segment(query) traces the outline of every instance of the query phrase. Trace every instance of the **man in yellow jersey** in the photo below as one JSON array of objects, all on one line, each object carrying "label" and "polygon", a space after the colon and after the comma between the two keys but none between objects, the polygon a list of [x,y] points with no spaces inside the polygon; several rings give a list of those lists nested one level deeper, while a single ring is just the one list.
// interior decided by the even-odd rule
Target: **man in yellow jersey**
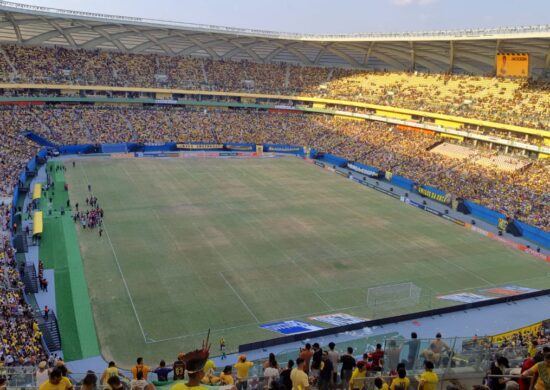
[{"label": "man in yellow jersey", "polygon": [[409,378],[407,378],[405,369],[402,368],[398,370],[398,377],[394,378],[391,383],[390,388],[392,390],[408,390],[410,383],[410,382]]},{"label": "man in yellow jersey", "polygon": [[522,373],[522,376],[531,376],[536,375],[537,378],[534,387],[535,390],[550,390],[550,353],[545,353],[543,361],[536,364],[532,367]]},{"label": "man in yellow jersey", "polygon": [[248,381],[249,371],[253,364],[252,362],[247,361],[246,355],[242,354],[244,355],[240,355],[238,361],[234,366],[237,371],[237,382],[236,386],[238,390],[246,390],[248,386]]},{"label": "man in yellow jersey", "polygon": [[107,384],[109,378],[115,376],[121,376],[121,375],[114,361],[110,361],[107,368],[104,371],[101,377],[100,383],[105,386],[107,386],[108,382]]},{"label": "man in yellow jersey", "polygon": [[389,390],[389,388],[388,384],[379,377],[376,377],[374,381],[375,388],[378,390]]},{"label": "man in yellow jersey", "polygon": [[353,372],[349,383],[349,388],[350,390],[357,389],[363,389],[365,384],[364,378],[366,377],[367,372],[364,361],[359,361],[361,362],[358,362],[356,367]]},{"label": "man in yellow jersey", "polygon": [[49,376],[49,380],[40,385],[39,390],[72,390],[73,386],[71,382],[68,378],[63,376],[61,369],[55,367],[52,371]]},{"label": "man in yellow jersey", "polygon": [[310,386],[309,385],[309,380],[308,375],[304,372],[305,368],[305,362],[303,358],[300,357],[296,359],[296,363],[297,367],[292,370],[290,376],[292,383],[292,390],[309,390]]},{"label": "man in yellow jersey", "polygon": [[439,381],[437,374],[433,372],[434,366],[433,362],[429,361],[424,361],[425,370],[418,379],[419,384],[418,386],[418,390],[435,390]]},{"label": "man in yellow jersey", "polygon": [[202,385],[201,382],[205,375],[204,368],[208,360],[210,345],[203,343],[202,349],[191,352],[184,355],[183,359],[189,379],[187,383],[178,383],[172,386],[170,390],[208,390],[208,388]]}]

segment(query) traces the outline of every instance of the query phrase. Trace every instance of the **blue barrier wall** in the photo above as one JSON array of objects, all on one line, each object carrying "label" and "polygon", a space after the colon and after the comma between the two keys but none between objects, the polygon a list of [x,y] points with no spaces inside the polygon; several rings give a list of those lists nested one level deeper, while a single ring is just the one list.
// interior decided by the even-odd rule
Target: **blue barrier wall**
[{"label": "blue barrier wall", "polygon": [[30,159],[26,165],[27,172],[28,171],[35,171],[36,169],[36,159],[34,156],[31,160]]},{"label": "blue barrier wall", "polygon": [[140,151],[147,152],[164,152],[173,150],[175,147],[175,142],[173,147],[171,144],[149,144],[143,145],[142,150]]},{"label": "blue barrier wall", "polygon": [[411,191],[413,190],[413,186],[415,182],[409,179],[396,175],[392,175],[390,182],[395,185]]},{"label": "blue barrier wall", "polygon": [[538,244],[546,248],[550,248],[550,233],[544,231],[540,229],[519,221],[515,220],[513,222],[515,226],[519,229],[521,233],[525,238]]},{"label": "blue barrier wall", "polygon": [[24,170],[20,173],[19,178],[19,180],[23,183],[25,183],[27,179],[26,171]]},{"label": "blue barrier wall", "polygon": [[62,154],[78,154],[89,153],[94,150],[94,145],[90,144],[84,144],[80,145],[65,145],[58,148],[59,152]]},{"label": "blue barrier wall", "polygon": [[506,219],[505,215],[475,203],[465,199],[464,203],[473,216],[477,217],[493,225],[498,226],[499,219]]},{"label": "blue barrier wall", "polygon": [[46,149],[42,149],[37,153],[37,157],[42,158],[46,158],[48,153],[48,150]]},{"label": "blue barrier wall", "polygon": [[319,157],[318,159],[326,163],[326,164],[333,165],[340,167],[345,167],[349,161],[344,158],[334,155],[327,153],[326,153]]},{"label": "blue barrier wall", "polygon": [[310,148],[309,157],[310,159],[314,159],[316,158],[318,154],[317,150],[312,148],[311,150]]}]

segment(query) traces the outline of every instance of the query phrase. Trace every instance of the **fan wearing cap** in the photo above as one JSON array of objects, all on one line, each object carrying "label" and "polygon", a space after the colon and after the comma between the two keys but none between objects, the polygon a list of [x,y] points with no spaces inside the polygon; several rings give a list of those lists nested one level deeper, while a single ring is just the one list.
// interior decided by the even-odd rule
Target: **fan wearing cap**
[{"label": "fan wearing cap", "polygon": [[187,383],[178,383],[172,386],[170,390],[186,390],[191,388],[194,390],[208,390],[208,388],[202,385],[201,382],[205,375],[204,369],[209,357],[209,350],[210,346],[207,342],[203,344],[202,349],[187,353],[182,359],[185,364],[189,379]]},{"label": "fan wearing cap", "polygon": [[246,390],[248,386],[248,381],[249,371],[253,364],[252,362],[246,360],[246,355],[242,354],[244,355],[240,355],[238,361],[234,366],[237,371],[237,382],[236,387],[240,390]]}]

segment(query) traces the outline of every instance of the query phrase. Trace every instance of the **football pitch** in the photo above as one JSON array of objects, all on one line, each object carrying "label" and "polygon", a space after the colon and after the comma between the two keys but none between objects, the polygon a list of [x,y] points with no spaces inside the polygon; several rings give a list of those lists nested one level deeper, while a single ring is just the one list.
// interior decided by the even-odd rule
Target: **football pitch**
[{"label": "football pitch", "polygon": [[[550,265],[542,261],[348,180],[340,176],[293,157],[266,159],[112,159],[106,158],[78,159],[75,167],[66,161],[66,179],[72,204],[79,203],[84,210],[89,184],[105,213],[103,237],[99,237],[98,231],[77,227],[78,236],[96,329],[103,357],[127,368],[141,355],[152,365],[162,358],[172,361],[179,352],[198,347],[210,328],[215,352],[218,338],[223,335],[229,351],[234,351],[239,344],[281,336],[273,331],[261,328],[262,324],[290,320],[300,320],[319,327],[331,326],[310,318],[324,314],[343,313],[363,318],[375,318],[457,304],[437,297],[452,292],[478,292],[486,288],[511,284],[535,288],[547,288]],[[418,298],[373,306],[367,302],[368,288],[410,282],[422,290]]]}]

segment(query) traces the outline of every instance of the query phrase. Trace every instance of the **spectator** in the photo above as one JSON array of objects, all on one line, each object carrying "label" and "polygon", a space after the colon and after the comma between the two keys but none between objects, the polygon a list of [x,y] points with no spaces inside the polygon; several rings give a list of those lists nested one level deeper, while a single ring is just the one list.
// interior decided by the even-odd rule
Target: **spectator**
[{"label": "spectator", "polygon": [[305,361],[300,357],[296,359],[296,368],[293,368],[290,375],[290,378],[292,382],[292,390],[309,390],[310,386],[309,383],[309,379],[307,374],[305,371]]}]

